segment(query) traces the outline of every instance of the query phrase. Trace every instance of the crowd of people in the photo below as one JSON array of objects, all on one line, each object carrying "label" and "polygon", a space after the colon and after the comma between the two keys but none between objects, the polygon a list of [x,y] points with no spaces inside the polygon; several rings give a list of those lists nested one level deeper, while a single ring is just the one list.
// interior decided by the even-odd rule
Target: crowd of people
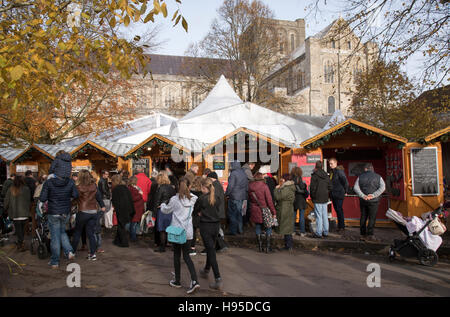
[{"label": "crowd of people", "polygon": [[[197,255],[196,244],[199,231],[204,248],[200,253],[206,255],[205,266],[198,272],[201,278],[208,278],[209,272],[213,270],[214,280],[210,287],[217,290],[223,286],[216,253],[226,251],[225,235],[238,235],[243,233],[245,224],[250,224],[255,230],[258,252],[273,253],[271,238],[273,230],[284,237],[285,250],[293,250],[293,234],[306,236],[305,215],[307,199],[311,198],[316,225],[311,237],[320,239],[329,236],[328,204],[330,199],[337,214],[338,232],[343,233],[345,229],[343,205],[344,197],[349,191],[349,184],[344,172],[335,158],[330,159],[330,173],[325,172],[322,161],[316,162],[309,188],[303,180],[303,170],[295,166],[290,173],[281,176],[278,181],[271,173],[270,166],[262,166],[255,172],[256,163],[250,162],[243,165],[238,161],[231,161],[227,187],[225,192],[216,172],[207,168],[199,175],[199,166],[194,164],[179,180],[172,172],[168,164],[164,171],[151,171],[151,178],[147,177],[142,168],[136,170],[136,175],[129,175],[127,171],[122,171],[110,177],[109,172],[103,171],[98,182],[87,169],[73,174],[69,153],[60,150],[53,162],[48,176],[41,176],[37,182],[30,171],[25,172],[25,177],[13,175],[4,183],[1,194],[10,219],[14,221],[18,250],[25,251],[24,238],[27,220],[31,217],[35,229],[35,205],[47,213],[51,242],[51,256],[49,264],[52,268],[59,268],[61,248],[69,261],[77,257],[77,252],[89,246],[88,260],[95,261],[98,253],[102,253],[102,223],[106,212],[113,208],[118,223],[113,244],[119,247],[127,247],[137,241],[141,221],[146,211],[150,211],[156,220],[154,227],[154,252],[163,253],[172,244],[175,276],[169,283],[172,287],[181,288],[180,273],[181,254],[192,279],[187,293],[193,292],[201,286],[191,256]],[[361,215],[361,239],[373,239],[375,222],[380,196],[385,190],[384,180],[375,173],[371,164],[367,164],[364,171],[355,182],[354,191],[360,197]],[[172,226],[183,229],[186,235],[185,244],[170,243],[166,229]],[[74,227],[69,237],[66,230],[71,216],[75,212],[76,218]],[[276,226],[266,225],[268,216],[271,216]],[[297,217],[299,225],[298,232],[296,228]],[[224,234],[226,223],[229,230]],[[80,238],[83,244],[79,249]]]}]

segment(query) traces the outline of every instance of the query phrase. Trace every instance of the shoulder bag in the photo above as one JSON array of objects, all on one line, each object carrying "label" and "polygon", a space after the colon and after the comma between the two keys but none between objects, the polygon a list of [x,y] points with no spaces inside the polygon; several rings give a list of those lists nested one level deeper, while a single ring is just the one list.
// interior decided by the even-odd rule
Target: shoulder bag
[{"label": "shoulder bag", "polygon": [[[170,225],[172,226],[167,227],[166,230],[168,236],[167,238],[170,243],[183,244],[185,244],[187,240],[187,236],[186,231],[184,228]],[[188,222],[191,217],[192,210],[192,206],[190,206]]]},{"label": "shoulder bag", "polygon": [[263,222],[265,228],[270,228],[274,226],[278,226],[278,222],[277,221],[272,215],[270,208],[266,207],[262,207],[259,202],[254,192],[252,192],[252,194],[261,210],[262,210],[262,214]]}]

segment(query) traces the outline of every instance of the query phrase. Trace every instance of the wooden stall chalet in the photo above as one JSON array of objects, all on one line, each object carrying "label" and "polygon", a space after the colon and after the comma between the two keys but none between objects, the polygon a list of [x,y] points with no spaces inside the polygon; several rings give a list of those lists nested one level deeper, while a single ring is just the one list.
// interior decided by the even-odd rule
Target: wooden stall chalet
[{"label": "wooden stall chalet", "polygon": [[[386,218],[385,214],[390,205],[394,209],[407,213],[406,203],[405,164],[402,150],[407,143],[407,139],[382,130],[352,119],[349,119],[301,143],[301,148],[282,154],[288,159],[290,166],[283,165],[284,172],[296,165],[302,168],[305,182],[309,185],[311,175],[317,160],[323,160],[326,171],[328,167],[328,159],[335,157],[338,161],[338,167],[343,168],[352,189],[358,176],[363,172],[364,164],[369,162],[373,164],[376,173],[380,174],[386,182],[388,194],[384,194],[380,202],[377,218],[378,225],[391,226],[391,222]],[[344,212],[347,225],[359,225],[360,214],[359,199],[352,190],[346,195],[344,202]],[[333,217],[337,217],[334,210],[331,206]]]},{"label": "wooden stall chalet", "polygon": [[166,165],[169,164],[175,176],[179,177],[184,175],[186,171],[194,162],[200,166],[200,173],[203,169],[203,163],[201,158],[202,150],[206,145],[197,140],[180,137],[156,134],[153,134],[142,142],[134,147],[124,154],[125,159],[130,162],[129,169],[130,173],[135,174],[138,167],[143,167],[146,173],[149,177],[152,170],[159,171],[164,170]]},{"label": "wooden stall chalet", "polygon": [[96,179],[100,177],[103,170],[107,170],[111,173],[115,173],[119,170],[129,170],[129,162],[125,161],[122,156],[136,145],[120,143],[113,142],[109,142],[101,140],[87,140],[72,150],[70,153],[72,157],[72,171],[75,172],[85,169],[89,170]]},{"label": "wooden stall chalet", "polygon": [[50,166],[56,155],[59,150],[63,150],[69,152],[74,148],[72,147],[66,147],[54,145],[42,144],[32,144],[20,153],[12,162],[11,169],[11,173],[15,173],[17,174],[24,175],[27,170],[31,170],[35,178],[49,173]]},{"label": "wooden stall chalet", "polygon": [[258,170],[260,166],[266,165],[270,165],[272,174],[280,176],[281,172],[280,165],[280,153],[294,146],[285,141],[280,141],[273,137],[262,134],[246,128],[241,127],[205,147],[203,153],[205,164],[205,168],[209,168],[217,173],[222,184],[226,189],[230,168],[230,161],[238,160],[242,163],[251,161],[256,163],[254,172]]}]

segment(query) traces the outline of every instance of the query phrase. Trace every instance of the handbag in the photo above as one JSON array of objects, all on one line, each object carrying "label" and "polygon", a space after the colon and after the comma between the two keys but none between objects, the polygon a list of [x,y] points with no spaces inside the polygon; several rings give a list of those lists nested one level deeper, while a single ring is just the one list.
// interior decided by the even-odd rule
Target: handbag
[{"label": "handbag", "polygon": [[[168,236],[167,238],[170,243],[183,244],[185,244],[187,240],[187,236],[186,231],[184,228],[170,225],[172,226],[167,227],[166,230]],[[188,222],[191,217],[192,207],[193,206],[190,206]]]},{"label": "handbag", "polygon": [[274,226],[278,226],[278,222],[274,218],[269,208],[267,207],[262,207],[259,202],[254,192],[252,192],[252,194],[261,210],[262,210],[262,214],[263,222],[265,228],[270,228]]},{"label": "handbag", "polygon": [[444,224],[442,224],[438,217],[435,217],[430,223],[428,226],[428,227],[430,231],[433,235],[441,235],[446,232],[446,228]]}]

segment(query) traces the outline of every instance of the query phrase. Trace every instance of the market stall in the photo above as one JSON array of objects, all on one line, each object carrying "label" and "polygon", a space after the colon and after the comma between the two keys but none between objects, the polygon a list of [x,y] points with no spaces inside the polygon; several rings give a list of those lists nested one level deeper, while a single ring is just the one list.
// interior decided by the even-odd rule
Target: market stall
[{"label": "market stall", "polygon": [[[205,144],[196,140],[179,137],[167,136],[165,135],[153,134],[142,142],[131,149],[124,155],[125,159],[130,162],[130,172],[135,175],[137,166],[144,168],[149,177],[152,170],[160,171],[164,169],[168,163],[177,178],[184,176],[185,173],[194,162],[200,166],[200,174],[203,169],[203,164],[201,158],[201,152]],[[200,154],[199,160],[194,160],[195,157],[199,157]]]},{"label": "market stall", "polygon": [[106,170],[112,173],[122,169],[126,170],[129,168],[128,163],[124,161],[121,157],[135,145],[95,140],[96,141],[87,140],[72,150],[70,153],[72,157],[72,172],[78,172],[83,169],[90,170],[95,179],[99,179],[103,170]]}]

